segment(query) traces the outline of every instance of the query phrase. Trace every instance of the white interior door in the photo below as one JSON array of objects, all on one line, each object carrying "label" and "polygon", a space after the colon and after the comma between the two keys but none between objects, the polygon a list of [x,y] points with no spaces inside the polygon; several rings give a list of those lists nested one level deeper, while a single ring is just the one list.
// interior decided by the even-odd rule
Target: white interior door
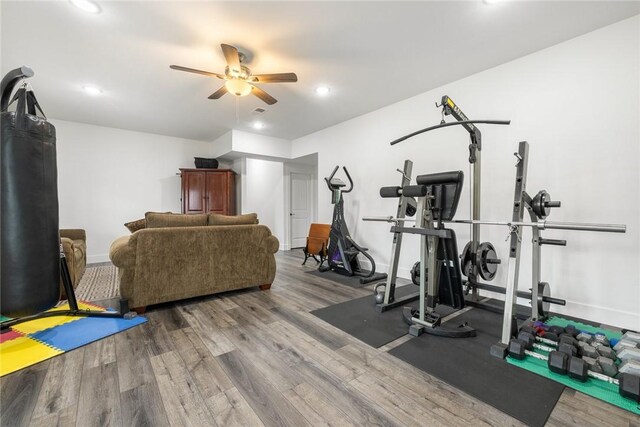
[{"label": "white interior door", "polygon": [[290,216],[291,244],[291,248],[300,248],[306,246],[306,239],[311,222],[312,198],[311,190],[312,180],[310,175],[295,173],[291,173],[291,193]]}]

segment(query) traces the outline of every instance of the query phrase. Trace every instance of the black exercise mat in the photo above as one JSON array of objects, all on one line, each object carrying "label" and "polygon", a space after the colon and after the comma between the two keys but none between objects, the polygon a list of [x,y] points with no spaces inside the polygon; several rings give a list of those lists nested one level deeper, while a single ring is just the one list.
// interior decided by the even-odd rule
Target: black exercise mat
[{"label": "black exercise mat", "polygon": [[531,426],[544,426],[565,386],[509,364],[505,361],[490,355],[490,347],[499,341],[501,335],[502,315],[477,308],[472,308],[447,322],[450,326],[466,322],[477,331],[477,336],[470,338],[446,338],[424,334],[392,349],[389,353],[490,405]]},{"label": "black exercise mat", "polygon": [[[362,288],[378,282],[373,282],[362,284],[360,281],[361,276],[347,276],[339,274],[329,270],[330,271],[321,272],[317,270],[312,270],[305,273],[327,279],[350,287],[355,288]],[[385,279],[381,279],[380,282],[386,281]]]},{"label": "black exercise mat", "polygon": [[[402,307],[398,307],[383,313],[377,313],[373,293],[371,295],[351,300],[313,311],[311,313],[328,323],[344,331],[371,346],[377,348],[397,339],[407,334],[409,327],[402,318]],[[396,297],[399,298],[418,291],[418,287],[410,284],[396,288]],[[443,305],[436,310],[443,315],[450,314],[454,310]],[[405,306],[417,307],[418,299]]]}]

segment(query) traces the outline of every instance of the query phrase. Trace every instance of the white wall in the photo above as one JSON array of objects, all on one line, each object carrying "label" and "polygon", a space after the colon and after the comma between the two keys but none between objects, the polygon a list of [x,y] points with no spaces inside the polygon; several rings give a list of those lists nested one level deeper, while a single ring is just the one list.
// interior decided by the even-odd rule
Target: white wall
[{"label": "white wall", "polygon": [[103,127],[58,120],[53,119],[57,132],[58,182],[61,228],[84,228],[87,232],[88,263],[108,261],[108,252],[110,245],[115,238],[129,233],[123,223],[142,218],[147,211],[165,211],[180,212],[181,182],[177,175],[179,167],[193,167],[193,157],[210,157],[211,143]]},{"label": "white wall", "polygon": [[245,158],[245,173],[242,177],[242,213],[257,212],[260,223],[269,227],[273,235],[279,239],[281,250],[284,246],[285,240],[284,206],[284,166],[282,162],[249,158]]},{"label": "white wall", "polygon": [[233,151],[243,153],[287,159],[291,158],[291,141],[289,140],[241,131],[233,130],[232,143]]},{"label": "white wall", "polygon": [[[555,221],[626,223],[627,234],[586,233],[565,231],[544,231],[544,237],[568,239],[568,247],[543,246],[542,279],[551,283],[553,295],[569,300],[565,308],[554,306],[558,311],[616,325],[640,329],[640,178],[638,170],[640,138],[638,122],[640,115],[640,17],[636,16],[585,35],[296,140],[292,149],[294,158],[318,151],[318,172],[321,177],[329,174],[335,164],[346,165],[355,180],[355,190],[345,197],[346,220],[355,239],[370,250],[383,269],[387,267],[392,237],[388,225],[361,222],[363,215],[395,215],[395,201],[378,197],[379,186],[399,184],[401,178],[396,171],[406,158],[414,161],[414,175],[449,170],[464,170],[466,180],[457,218],[469,218],[468,134],[459,126],[423,134],[391,148],[388,142],[411,132],[440,122],[440,111],[433,106],[445,94],[450,96],[469,117],[477,119],[512,119],[511,126],[481,126],[484,140],[482,154],[483,168],[482,219],[510,220],[514,187],[515,161],[513,155],[520,140],[530,141],[528,191],[532,194],[543,188],[563,204],[548,219]],[[500,227],[483,227],[482,240],[493,241],[506,267],[507,229]],[[525,230],[519,288],[530,288],[530,230]],[[401,264],[404,277],[418,256],[417,237],[407,236]],[[332,209],[329,193],[319,180],[319,221],[330,222]],[[469,238],[469,227],[456,225],[460,250]],[[505,284],[506,272],[504,266],[494,283]]]},{"label": "white wall", "polygon": [[232,143],[233,145],[233,131],[229,131],[218,138],[212,142],[211,153],[211,157],[216,158],[225,154],[233,150]]}]

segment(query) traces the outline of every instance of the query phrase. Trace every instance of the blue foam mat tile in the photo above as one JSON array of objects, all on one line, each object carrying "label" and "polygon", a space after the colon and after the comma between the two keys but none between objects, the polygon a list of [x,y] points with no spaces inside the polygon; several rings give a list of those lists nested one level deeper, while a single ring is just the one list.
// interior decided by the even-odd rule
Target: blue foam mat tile
[{"label": "blue foam mat tile", "polygon": [[29,336],[46,344],[64,351],[68,351],[144,323],[148,320],[144,317],[138,316],[132,319],[87,317],[52,328],[29,335]]}]

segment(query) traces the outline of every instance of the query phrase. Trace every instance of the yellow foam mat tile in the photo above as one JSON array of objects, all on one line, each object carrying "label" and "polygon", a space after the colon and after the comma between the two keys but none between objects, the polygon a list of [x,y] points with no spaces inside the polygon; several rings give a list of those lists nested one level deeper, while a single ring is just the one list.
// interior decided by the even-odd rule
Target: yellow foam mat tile
[{"label": "yellow foam mat tile", "polygon": [[[52,317],[47,317],[26,322],[15,325],[11,329],[15,330],[25,335],[31,334],[83,318],[80,316],[56,316]],[[104,311],[104,308],[95,305],[78,302],[79,309],[86,309],[100,311]],[[49,310],[47,312],[69,310],[69,305],[66,303]]]},{"label": "yellow foam mat tile", "polygon": [[0,345],[0,377],[8,374],[63,353],[63,351],[52,348],[28,337],[19,337],[5,342]]}]

